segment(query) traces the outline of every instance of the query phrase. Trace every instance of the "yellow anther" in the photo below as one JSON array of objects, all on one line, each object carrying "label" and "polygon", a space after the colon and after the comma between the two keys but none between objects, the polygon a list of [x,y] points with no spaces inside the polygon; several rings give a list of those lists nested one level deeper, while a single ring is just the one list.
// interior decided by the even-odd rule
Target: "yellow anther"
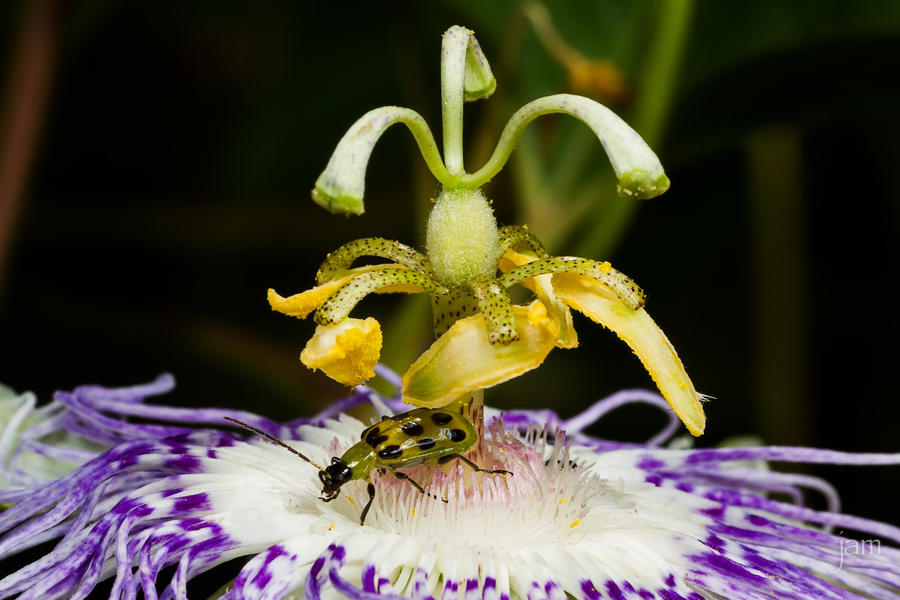
[{"label": "yellow anther", "polygon": [[374,367],[377,363],[382,345],[382,336],[380,326],[373,317],[363,319],[347,318],[339,324],[323,326],[318,326],[313,337],[308,343],[301,354],[301,361],[310,369],[321,369],[331,378],[348,386],[357,385],[374,376]]}]

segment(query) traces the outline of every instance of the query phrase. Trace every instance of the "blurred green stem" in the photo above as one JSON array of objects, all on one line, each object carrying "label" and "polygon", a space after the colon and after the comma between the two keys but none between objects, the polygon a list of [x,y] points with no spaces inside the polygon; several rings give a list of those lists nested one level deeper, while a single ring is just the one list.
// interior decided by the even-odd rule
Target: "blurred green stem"
[{"label": "blurred green stem", "polygon": [[667,122],[673,99],[676,86],[676,80],[683,57],[693,10],[693,0],[660,0],[657,4],[657,28],[653,41],[648,50],[645,66],[637,83],[639,98],[635,106],[632,121],[632,125],[651,146],[657,146],[660,142]]},{"label": "blurred green stem", "polygon": [[[676,86],[676,80],[686,46],[694,4],[693,0],[658,0],[652,13],[657,21],[655,33],[647,50],[643,68],[636,84],[637,94],[631,124],[651,147],[658,147],[666,126]],[[633,217],[638,205],[635,200],[609,195],[592,220],[593,224],[581,238],[575,249],[575,255],[604,257],[608,256],[616,245]]]},{"label": "blurred green stem", "polygon": [[806,342],[807,320],[805,315],[807,266],[802,195],[801,138],[795,129],[784,128],[767,130],[751,135],[747,143],[747,156],[750,185],[751,229],[753,238],[754,298],[755,317],[753,323],[754,342],[755,400],[763,437],[768,443],[802,445],[809,444],[809,419]]}]

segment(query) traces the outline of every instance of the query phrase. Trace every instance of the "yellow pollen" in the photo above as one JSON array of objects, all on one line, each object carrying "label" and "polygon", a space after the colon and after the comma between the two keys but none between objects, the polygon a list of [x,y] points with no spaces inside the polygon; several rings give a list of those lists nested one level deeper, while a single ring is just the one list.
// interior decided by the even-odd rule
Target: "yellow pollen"
[{"label": "yellow pollen", "polygon": [[570,528],[573,528],[581,525],[581,521],[580,520],[576,520],[571,523]]},{"label": "yellow pollen", "polygon": [[569,500],[568,498],[563,498],[558,501],[558,505],[568,504]]},{"label": "yellow pollen", "polygon": [[609,273],[612,267],[611,268],[611,263],[608,261],[604,261],[599,265],[599,269],[604,273]]},{"label": "yellow pollen", "polygon": [[334,522],[331,522],[328,530],[329,531],[335,530],[334,529],[336,525]]},{"label": "yellow pollen", "polygon": [[348,501],[352,504],[355,504],[354,500],[351,497],[347,496]]}]

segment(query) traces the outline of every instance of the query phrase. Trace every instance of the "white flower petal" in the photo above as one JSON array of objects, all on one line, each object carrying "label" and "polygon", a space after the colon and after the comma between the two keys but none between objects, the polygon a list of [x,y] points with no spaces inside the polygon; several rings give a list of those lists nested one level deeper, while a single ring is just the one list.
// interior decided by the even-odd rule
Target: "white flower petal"
[{"label": "white flower petal", "polygon": [[[496,419],[490,422],[481,453],[470,456],[480,466],[509,468],[513,476],[478,474],[457,463],[439,470],[424,466],[404,470],[438,499],[420,494],[405,481],[372,472],[377,492],[364,528],[357,521],[367,497],[364,481],[350,482],[332,502],[321,502],[317,469],[284,449],[262,440],[244,441],[231,434],[208,431],[125,442],[0,514],[0,558],[64,533],[56,549],[0,581],[0,598],[83,598],[102,578],[113,578],[113,597],[154,596],[173,575],[162,597],[186,598],[192,576],[241,555],[251,557],[223,598],[394,600],[398,598],[460,600],[674,598],[690,599],[848,598],[852,592],[878,598],[900,599],[900,552],[886,544],[900,541],[900,528],[828,511],[818,511],[765,497],[765,493],[807,486],[830,493],[818,480],[757,468],[757,461],[781,460],[846,464],[898,464],[899,455],[853,455],[830,451],[772,447],[681,450],[595,440],[581,434],[566,439],[553,425],[559,418],[545,411],[511,415],[511,431]],[[291,430],[304,439],[287,442],[313,460],[324,464],[354,444],[365,424],[345,415]],[[876,552],[840,554],[850,540],[806,523],[852,529],[885,541]],[[625,401],[614,396],[585,414],[600,415]],[[587,425],[584,416],[567,420],[577,430]]]}]

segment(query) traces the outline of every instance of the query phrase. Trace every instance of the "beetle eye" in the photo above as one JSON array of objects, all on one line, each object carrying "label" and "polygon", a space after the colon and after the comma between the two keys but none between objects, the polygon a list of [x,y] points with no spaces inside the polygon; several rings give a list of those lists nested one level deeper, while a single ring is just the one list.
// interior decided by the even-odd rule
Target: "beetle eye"
[{"label": "beetle eye", "polygon": [[331,463],[334,464],[338,462],[339,462],[340,459],[338,457],[334,456],[333,456],[331,460]]},{"label": "beetle eye", "polygon": [[319,472],[319,478],[322,483],[326,486],[330,484],[331,480],[331,478],[329,474],[324,470],[320,471]]}]

